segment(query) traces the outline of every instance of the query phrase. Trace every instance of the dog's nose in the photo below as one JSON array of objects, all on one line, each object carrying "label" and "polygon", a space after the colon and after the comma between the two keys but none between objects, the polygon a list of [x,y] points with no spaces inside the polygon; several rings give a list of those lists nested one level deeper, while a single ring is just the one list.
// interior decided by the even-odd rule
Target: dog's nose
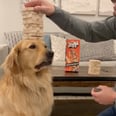
[{"label": "dog's nose", "polygon": [[48,51],[47,54],[46,54],[48,58],[52,58],[54,54],[54,52],[52,51]]}]

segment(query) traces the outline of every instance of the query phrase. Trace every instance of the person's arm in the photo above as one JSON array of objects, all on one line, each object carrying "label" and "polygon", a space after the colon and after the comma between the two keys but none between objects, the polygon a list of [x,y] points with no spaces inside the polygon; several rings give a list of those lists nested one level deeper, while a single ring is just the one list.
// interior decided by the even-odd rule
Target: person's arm
[{"label": "person's arm", "polygon": [[45,14],[54,22],[61,28],[66,31],[78,37],[86,40],[87,41],[93,42],[102,41],[110,39],[115,39],[116,37],[116,18],[114,17],[109,18],[103,21],[95,22],[90,23],[83,20],[77,18],[71,15],[67,12],[60,9],[61,8],[56,7],[47,0],[32,0],[27,3],[25,3],[25,7],[33,7],[35,12],[41,12]]},{"label": "person's arm", "polygon": [[47,17],[52,20],[55,23],[62,29],[67,32],[71,33],[71,34],[76,36],[87,41],[92,42],[104,41],[105,40],[112,39],[116,38],[116,28],[115,30],[116,26],[115,27],[116,23],[116,18],[114,17],[108,18],[105,20],[97,22],[93,22],[91,23],[80,19],[69,14],[68,12],[64,11],[57,7],[55,7],[55,12],[51,15]]}]

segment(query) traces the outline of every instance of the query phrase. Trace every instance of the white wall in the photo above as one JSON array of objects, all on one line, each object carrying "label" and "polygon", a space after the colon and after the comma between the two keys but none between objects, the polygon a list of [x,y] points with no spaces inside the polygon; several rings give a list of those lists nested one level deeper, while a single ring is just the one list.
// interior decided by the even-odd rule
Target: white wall
[{"label": "white wall", "polygon": [[[0,0],[0,44],[1,44],[6,42],[3,35],[4,32],[13,31],[18,31],[22,30],[23,26],[22,23],[21,8],[21,0]],[[53,22],[46,18],[44,18],[44,31],[46,32],[50,32],[63,31],[61,30],[60,30]],[[93,16],[87,15],[83,16],[85,15],[78,15],[78,17],[84,19],[88,21],[100,20],[104,18],[106,17]]]},{"label": "white wall", "polygon": [[7,31],[19,30],[22,29],[21,15],[20,10],[21,6],[20,5],[20,0],[0,0],[0,43],[4,43],[5,41],[3,37],[3,33]]}]

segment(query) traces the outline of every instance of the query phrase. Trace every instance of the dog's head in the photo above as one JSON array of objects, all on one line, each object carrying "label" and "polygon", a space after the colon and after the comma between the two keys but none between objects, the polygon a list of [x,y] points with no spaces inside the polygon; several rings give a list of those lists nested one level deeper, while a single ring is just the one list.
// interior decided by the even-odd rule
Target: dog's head
[{"label": "dog's head", "polygon": [[40,39],[28,39],[26,40],[22,40],[18,43],[16,44],[7,57],[3,65],[4,70],[7,71],[17,74],[22,72],[22,71],[24,72],[28,70],[29,71],[38,72],[44,68],[48,68],[46,67],[52,63],[53,56],[53,52],[48,50],[47,47],[44,42]]}]

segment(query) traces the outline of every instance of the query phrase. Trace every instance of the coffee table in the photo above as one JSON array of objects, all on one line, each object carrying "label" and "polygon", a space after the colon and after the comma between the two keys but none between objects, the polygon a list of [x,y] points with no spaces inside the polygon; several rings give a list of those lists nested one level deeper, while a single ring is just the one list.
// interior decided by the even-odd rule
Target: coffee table
[{"label": "coffee table", "polygon": [[[76,91],[78,87],[80,91],[81,86],[82,87],[86,88],[91,87],[89,88],[94,87],[100,85],[106,85],[111,86],[113,87],[115,83],[116,79],[116,67],[107,67],[103,66],[101,67],[101,71],[100,75],[90,75],[86,72],[88,72],[88,67],[86,66],[80,66],[80,69],[78,73],[65,72],[64,69],[64,67],[58,66],[53,66],[52,68],[53,82],[53,86],[56,88],[60,88],[60,86],[62,91],[62,88],[65,88],[63,92],[61,91],[55,91],[54,93],[55,103],[55,107],[53,111],[53,115],[51,116],[55,116],[58,114],[62,116],[71,114],[75,116],[79,113],[79,110],[83,116],[84,111],[89,113],[87,114],[90,115],[96,115],[101,111],[108,107],[108,106],[99,105],[98,103],[94,102],[94,101],[90,93],[91,89],[89,91],[79,92]],[[89,105],[91,108],[87,109]],[[75,90],[73,91],[72,91],[72,87]],[[80,109],[77,108],[79,107]],[[68,89],[66,89],[67,87]],[[69,89],[70,87],[71,89]],[[93,103],[93,107],[92,105]],[[90,109],[90,111],[88,110]]]},{"label": "coffee table", "polygon": [[52,68],[53,82],[53,86],[56,87],[91,87],[101,85],[114,86],[116,79],[116,67],[112,66],[114,67],[109,66],[111,67],[106,66],[102,66],[101,69],[100,75],[92,75],[88,74],[88,67],[86,66],[80,66],[80,69],[78,73],[66,72],[64,71],[64,67],[62,66],[53,66]]}]

